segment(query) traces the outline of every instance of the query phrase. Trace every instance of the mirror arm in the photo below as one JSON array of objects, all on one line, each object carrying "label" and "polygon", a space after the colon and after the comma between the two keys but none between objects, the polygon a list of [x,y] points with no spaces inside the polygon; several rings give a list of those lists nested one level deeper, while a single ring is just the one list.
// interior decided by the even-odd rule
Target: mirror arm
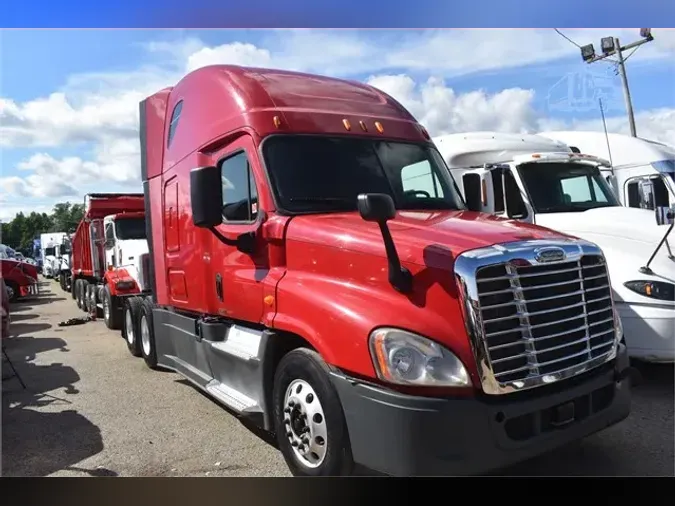
[{"label": "mirror arm", "polygon": [[649,259],[646,265],[642,267],[640,267],[639,272],[646,274],[653,274],[653,272],[649,266],[664,243],[666,244],[669,254],[670,260],[675,260],[675,258],[672,254],[670,247],[667,241],[669,235],[672,231],[675,225],[675,222],[671,223],[663,237]]},{"label": "mirror arm", "polygon": [[388,262],[389,280],[390,284],[398,291],[402,293],[408,293],[412,291],[413,279],[412,273],[405,267],[401,265],[399,257],[389,229],[386,222],[380,222],[379,225],[385,247]]}]

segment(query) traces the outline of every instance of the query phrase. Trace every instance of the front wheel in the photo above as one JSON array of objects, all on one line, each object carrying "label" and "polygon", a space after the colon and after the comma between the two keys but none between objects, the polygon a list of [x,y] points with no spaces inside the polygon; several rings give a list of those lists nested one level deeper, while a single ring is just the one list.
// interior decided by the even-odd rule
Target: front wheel
[{"label": "front wheel", "polygon": [[111,294],[108,286],[106,285],[103,289],[102,299],[103,311],[103,316],[106,327],[112,330],[120,330],[122,324],[119,310]]},{"label": "front wheel", "polygon": [[299,348],[290,352],[282,358],[275,373],[273,392],[273,405],[275,429],[279,447],[293,476],[343,476],[350,475],[354,467],[346,423],[337,392],[330,381],[327,366],[318,353],[309,349]]}]

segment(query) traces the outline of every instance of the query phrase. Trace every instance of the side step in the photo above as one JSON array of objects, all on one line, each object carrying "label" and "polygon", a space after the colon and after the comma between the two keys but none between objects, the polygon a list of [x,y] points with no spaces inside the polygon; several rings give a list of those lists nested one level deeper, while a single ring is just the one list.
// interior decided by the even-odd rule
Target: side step
[{"label": "side step", "polygon": [[224,404],[229,407],[240,413],[258,413],[262,411],[256,401],[236,390],[223,384],[216,380],[213,380],[206,385],[207,392]]}]

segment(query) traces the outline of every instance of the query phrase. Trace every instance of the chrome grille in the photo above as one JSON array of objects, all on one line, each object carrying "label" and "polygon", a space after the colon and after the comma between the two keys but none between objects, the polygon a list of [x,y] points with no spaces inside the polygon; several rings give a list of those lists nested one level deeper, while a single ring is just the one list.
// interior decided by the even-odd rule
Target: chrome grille
[{"label": "chrome grille", "polygon": [[610,355],[614,352],[615,333],[610,284],[603,256],[590,254],[579,256],[571,261],[536,265],[516,259],[499,264],[479,267],[476,272],[479,325],[488,364],[495,381],[500,384],[510,383],[536,376],[554,375]]}]

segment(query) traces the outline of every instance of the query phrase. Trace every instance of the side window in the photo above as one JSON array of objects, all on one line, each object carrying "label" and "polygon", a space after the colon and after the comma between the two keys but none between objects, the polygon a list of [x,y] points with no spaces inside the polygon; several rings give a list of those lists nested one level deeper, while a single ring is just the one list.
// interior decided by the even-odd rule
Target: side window
[{"label": "side window", "polygon": [[501,171],[497,170],[491,170],[490,173],[492,181],[493,188],[494,206],[494,212],[497,214],[503,213],[505,209],[504,208],[504,191],[502,179],[502,175]]},{"label": "side window", "polygon": [[183,101],[181,100],[175,106],[171,117],[168,135],[167,143],[167,147],[170,146],[176,130],[180,117],[183,105]]},{"label": "side window", "polygon": [[108,242],[114,242],[114,235],[113,226],[111,222],[107,222],[105,226],[105,241]]},{"label": "side window", "polygon": [[404,192],[410,194],[406,195],[413,198],[443,198],[444,196],[441,184],[436,174],[432,173],[431,164],[425,160],[414,164],[406,166],[401,169],[401,180]]},{"label": "side window", "polygon": [[626,185],[627,203],[628,207],[639,208],[640,206],[640,201],[639,184],[638,180],[631,180]]},{"label": "side window", "polygon": [[504,174],[504,189],[506,197],[506,210],[509,217],[516,219],[523,219],[527,217],[528,213],[519,188],[514,176],[511,170],[506,170]]},{"label": "side window", "polygon": [[221,176],[223,199],[222,206],[224,221],[235,222],[250,222],[255,220],[258,213],[258,194],[251,168],[245,152],[241,152],[223,161],[221,165]]}]

